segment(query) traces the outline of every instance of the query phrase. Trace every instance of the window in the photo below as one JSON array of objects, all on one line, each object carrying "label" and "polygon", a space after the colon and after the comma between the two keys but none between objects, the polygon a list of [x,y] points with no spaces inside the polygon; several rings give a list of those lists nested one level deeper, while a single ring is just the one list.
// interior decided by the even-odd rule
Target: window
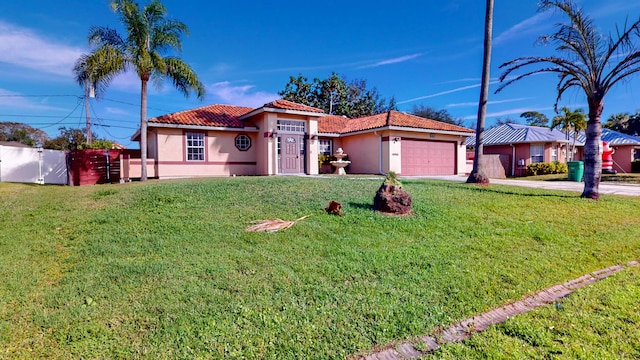
[{"label": "window", "polygon": [[333,149],[333,142],[332,140],[328,140],[324,139],[326,140],[319,140],[319,154],[324,155],[331,155],[333,152],[332,147]]},{"label": "window", "polygon": [[531,163],[537,163],[544,162],[544,144],[530,144],[530,149]]},{"label": "window", "polygon": [[244,134],[240,134],[242,135],[238,135],[235,139],[235,146],[241,151],[247,151],[251,146],[251,141],[250,137]]},{"label": "window", "polygon": [[303,121],[287,120],[278,120],[277,123],[277,129],[278,131],[287,132],[304,133],[305,131],[305,122]]},{"label": "window", "polygon": [[555,161],[559,161],[558,158],[558,147],[557,145],[553,145],[552,148],[551,160],[555,162]]},{"label": "window", "polygon": [[187,161],[205,161],[205,133],[186,133],[186,145]]}]

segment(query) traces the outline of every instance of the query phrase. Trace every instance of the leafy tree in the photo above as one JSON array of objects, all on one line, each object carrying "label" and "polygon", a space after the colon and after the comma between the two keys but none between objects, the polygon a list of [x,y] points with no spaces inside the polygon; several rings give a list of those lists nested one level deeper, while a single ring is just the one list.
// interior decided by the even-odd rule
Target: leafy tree
[{"label": "leafy tree", "polygon": [[528,111],[521,114],[520,117],[525,119],[527,125],[532,126],[546,127],[548,124],[549,120],[547,116],[539,112],[535,111]]},{"label": "leafy tree", "polygon": [[[568,18],[569,22],[557,24],[555,33],[540,38],[540,42],[555,44],[558,55],[545,57],[521,57],[501,65],[505,70],[500,77],[502,85],[497,89],[497,93],[514,82],[530,75],[544,73],[554,73],[559,75],[555,108],[566,90],[577,87],[585,92],[588,105],[588,123],[586,131],[584,189],[581,197],[598,199],[601,176],[601,158],[599,151],[602,130],[600,120],[604,105],[604,97],[612,87],[640,71],[640,48],[637,43],[640,38],[640,18],[616,33],[616,36],[602,36],[589,16],[571,0],[541,0],[540,10],[554,9],[564,13]],[[520,75],[511,76],[515,71],[525,69]]]},{"label": "leafy tree", "polygon": [[508,118],[497,118],[495,123],[495,127],[507,124],[515,124],[519,123],[514,119],[510,117],[506,117]]},{"label": "leafy tree", "polygon": [[476,131],[475,159],[473,164],[473,168],[466,182],[468,183],[489,184],[489,179],[485,167],[483,135],[484,137],[486,110],[487,106],[490,77],[490,68],[492,44],[492,34],[493,20],[494,0],[486,0],[486,7],[484,33],[484,42],[483,65],[481,84],[481,89],[479,101]]},{"label": "leafy tree", "polygon": [[464,126],[464,121],[461,119],[457,119],[452,116],[446,109],[442,109],[438,110],[432,107],[423,105],[413,105],[411,113],[414,115],[433,120],[439,121],[456,125],[460,126]]},{"label": "leafy tree", "polygon": [[314,107],[319,108],[330,114],[345,116],[352,118],[362,117],[396,109],[396,102],[394,96],[388,102],[381,97],[376,88],[368,89],[366,80],[356,79],[349,81],[344,77],[340,77],[337,73],[332,73],[329,77],[324,79],[314,78],[312,82],[301,74],[296,77],[290,76],[289,81],[283,90],[278,93],[283,99]]},{"label": "leafy tree", "polygon": [[[59,130],[60,134],[56,137],[45,142],[43,147],[47,149],[60,150],[76,150],[86,148],[87,139],[87,135],[86,129],[60,127]],[[92,134],[94,138],[95,138],[95,134]]]},{"label": "leafy tree", "polygon": [[551,129],[558,128],[565,132],[566,140],[569,141],[571,133],[573,132],[573,142],[570,154],[567,158],[573,160],[573,155],[575,151],[575,146],[576,138],[579,132],[585,130],[587,125],[586,116],[581,108],[573,111],[566,107],[562,107],[561,110],[563,114],[554,117],[550,126]]},{"label": "leafy tree", "polygon": [[43,131],[32,127],[26,124],[14,122],[0,122],[0,141],[15,141],[30,146],[41,146],[48,138],[47,134]]},{"label": "leafy tree", "polygon": [[141,158],[141,181],[147,180],[147,91],[148,81],[153,79],[159,87],[163,79],[169,78],[174,86],[187,97],[193,90],[199,99],[204,99],[205,88],[189,65],[177,57],[164,55],[171,50],[181,51],[181,36],[188,33],[187,25],[179,21],[167,19],[167,10],[159,0],[153,0],[142,9],[135,0],[111,0],[111,6],[126,30],[126,37],[122,37],[116,30],[106,27],[91,27],[89,34],[89,42],[94,48],[90,54],[83,55],[77,60],[74,70],[77,82],[82,85],[88,82],[100,89],[105,89],[115,77],[131,69],[135,70],[141,82],[140,138]]}]

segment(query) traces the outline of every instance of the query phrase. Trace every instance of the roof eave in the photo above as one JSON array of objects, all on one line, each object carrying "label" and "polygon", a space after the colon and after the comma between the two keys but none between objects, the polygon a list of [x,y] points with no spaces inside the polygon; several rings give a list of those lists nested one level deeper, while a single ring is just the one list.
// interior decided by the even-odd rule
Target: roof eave
[{"label": "roof eave", "polygon": [[[471,133],[454,131],[450,131],[431,129],[425,129],[409,127],[391,126],[381,126],[383,127],[378,127],[349,132],[339,133],[338,136],[339,137],[363,134],[378,131],[388,130],[401,131],[406,131],[424,133],[431,133],[438,134],[459,136],[466,137],[470,137],[475,135],[475,133]],[[325,133],[322,133],[324,137]]]},{"label": "roof eave", "polygon": [[195,130],[223,131],[236,131],[253,132],[257,132],[260,130],[256,127],[224,127],[214,126],[198,125],[176,124],[154,123],[148,123],[148,127],[165,128],[175,128]]}]

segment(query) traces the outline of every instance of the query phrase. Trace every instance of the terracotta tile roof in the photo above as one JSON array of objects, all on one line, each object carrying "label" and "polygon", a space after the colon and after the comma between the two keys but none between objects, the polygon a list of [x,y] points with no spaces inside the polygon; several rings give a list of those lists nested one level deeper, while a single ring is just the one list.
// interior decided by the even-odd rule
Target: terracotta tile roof
[{"label": "terracotta tile roof", "polygon": [[[194,109],[168,114],[149,119],[149,123],[157,123],[183,125],[222,127],[241,128],[246,127],[247,123],[240,120],[240,116],[253,110],[253,108],[229,105],[214,104]],[[248,125],[254,126],[252,123]]]},{"label": "terracotta tile roof", "polygon": [[280,99],[266,104],[262,107],[271,108],[287,110],[291,110],[308,112],[319,113],[323,113],[325,112],[321,109],[304,105],[286,100]]},{"label": "terracotta tile roof", "polygon": [[318,119],[318,131],[321,133],[341,133],[343,134],[391,126],[422,129],[458,132],[473,134],[473,130],[456,125],[428,119],[396,111],[391,111],[375,115],[354,119],[350,119],[332,115]]},{"label": "terracotta tile roof", "polygon": [[475,133],[474,130],[448,123],[437,121],[395,111],[390,111],[390,125],[395,126],[426,129],[446,131],[462,132],[471,133]]},{"label": "terracotta tile roof", "polygon": [[347,121],[353,121],[348,118],[341,116],[333,115],[329,115],[318,119],[318,133],[341,133]]}]

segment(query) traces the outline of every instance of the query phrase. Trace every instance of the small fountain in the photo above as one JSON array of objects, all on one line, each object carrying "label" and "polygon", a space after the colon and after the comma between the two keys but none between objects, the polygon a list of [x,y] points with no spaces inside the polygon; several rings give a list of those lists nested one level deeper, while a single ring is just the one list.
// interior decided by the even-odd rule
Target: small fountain
[{"label": "small fountain", "polygon": [[338,148],[334,155],[336,157],[336,161],[331,161],[330,164],[336,168],[335,172],[334,173],[338,175],[346,175],[346,172],[344,168],[349,165],[352,161],[344,160],[342,159],[348,155],[344,153],[344,152],[342,148]]}]

